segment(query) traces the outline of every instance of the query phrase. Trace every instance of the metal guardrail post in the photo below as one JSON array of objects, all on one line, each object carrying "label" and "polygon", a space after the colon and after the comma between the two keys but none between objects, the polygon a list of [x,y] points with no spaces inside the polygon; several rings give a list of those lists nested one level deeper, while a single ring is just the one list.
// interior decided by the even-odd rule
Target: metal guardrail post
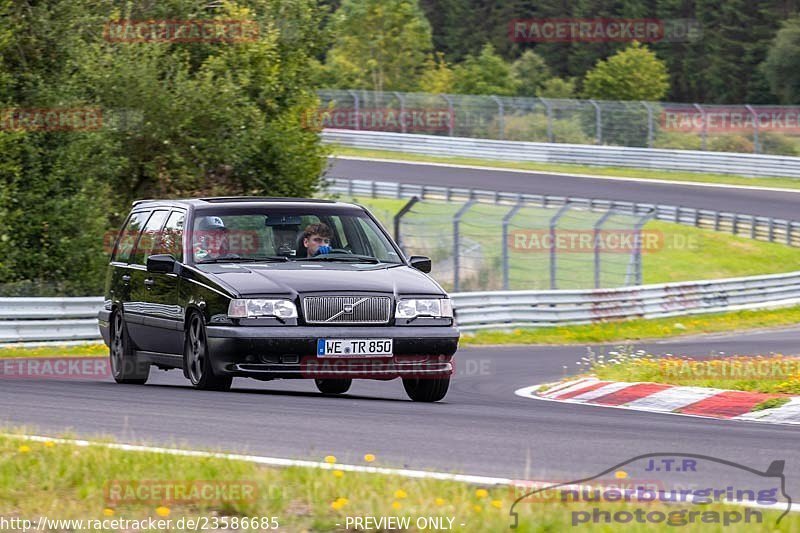
[{"label": "metal guardrail post", "polygon": [[453,249],[454,271],[454,291],[458,292],[460,284],[460,237],[459,228],[461,217],[477,202],[473,199],[471,199],[463,206],[462,206],[454,216],[453,221]]},{"label": "metal guardrail post", "polygon": [[564,204],[551,219],[549,225],[550,247],[550,286],[551,290],[557,289],[556,270],[557,270],[556,257],[556,224],[563,214],[570,209],[570,200],[567,197]]},{"label": "metal guardrail post", "polygon": [[652,148],[654,143],[654,133],[653,112],[652,108],[646,101],[641,101],[642,105],[646,108],[648,115],[648,148]]},{"label": "metal guardrail post", "polygon": [[503,286],[504,290],[509,290],[509,258],[508,227],[512,219],[520,209],[524,206],[523,202],[519,201],[504,217],[502,221],[502,257],[503,279]]},{"label": "metal guardrail post", "polygon": [[448,128],[448,134],[451,138],[454,134],[454,127],[455,117],[453,104],[452,99],[449,95],[443,94],[439,95],[444,99],[448,106],[449,121]]},{"label": "metal guardrail post", "polygon": [[498,107],[498,112],[499,134],[499,139],[501,140],[505,139],[505,130],[504,111],[504,107],[502,101],[498,97],[494,95],[490,95],[490,98],[495,101]]},{"label": "metal guardrail post", "polygon": [[550,143],[554,142],[553,127],[553,122],[552,105],[545,99],[539,96],[539,100],[544,104],[547,112],[547,138]]},{"label": "metal guardrail post", "polygon": [[400,111],[401,133],[407,133],[406,127],[406,123],[403,118],[405,115],[405,96],[401,93],[393,90],[393,93],[400,102]]},{"label": "metal guardrail post", "polygon": [[594,99],[590,99],[589,102],[595,109],[595,123],[596,121],[595,141],[598,145],[602,144],[602,112],[600,107]]},{"label": "metal guardrail post", "polygon": [[602,226],[605,222],[615,211],[608,209],[594,225],[593,230],[594,279],[594,288],[601,288],[600,281],[600,233]]},{"label": "metal guardrail post", "polygon": [[402,242],[402,238],[400,232],[400,228],[402,219],[420,199],[416,196],[413,196],[401,209],[393,218],[394,233],[394,237],[404,254],[405,250]]},{"label": "metal guardrail post", "polygon": [[753,107],[749,104],[744,107],[749,111],[753,118],[754,127],[753,129],[754,149],[754,153],[757,154],[761,153],[761,150],[759,142],[759,131],[758,116]]},{"label": "metal guardrail post", "polygon": [[357,92],[354,90],[347,90],[348,94],[350,94],[353,99],[354,104],[355,118],[355,130],[360,130],[360,115],[359,98]]},{"label": "metal guardrail post", "polygon": [[706,113],[704,109],[699,104],[695,103],[694,106],[701,114],[702,122],[703,120],[702,137],[702,150],[707,150],[707,122]]}]

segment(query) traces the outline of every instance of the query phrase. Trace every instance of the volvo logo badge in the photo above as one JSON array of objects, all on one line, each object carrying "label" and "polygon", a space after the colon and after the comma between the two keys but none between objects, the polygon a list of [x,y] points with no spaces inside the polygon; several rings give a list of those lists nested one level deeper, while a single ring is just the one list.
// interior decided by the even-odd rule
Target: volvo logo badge
[{"label": "volvo logo badge", "polygon": [[352,304],[344,304],[343,309],[343,313],[348,314],[352,314],[354,309],[354,305]]}]

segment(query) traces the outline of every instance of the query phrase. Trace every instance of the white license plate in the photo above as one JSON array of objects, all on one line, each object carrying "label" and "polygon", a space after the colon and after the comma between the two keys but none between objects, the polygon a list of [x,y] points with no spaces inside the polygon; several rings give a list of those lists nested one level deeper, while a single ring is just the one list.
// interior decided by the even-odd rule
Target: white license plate
[{"label": "white license plate", "polygon": [[345,357],[368,356],[379,356],[392,357],[393,339],[318,339],[317,344],[317,357]]}]

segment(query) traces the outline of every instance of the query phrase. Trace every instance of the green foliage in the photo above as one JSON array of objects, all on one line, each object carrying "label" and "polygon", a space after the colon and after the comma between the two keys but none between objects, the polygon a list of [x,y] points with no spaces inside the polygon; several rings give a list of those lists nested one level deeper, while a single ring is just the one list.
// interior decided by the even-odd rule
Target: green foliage
[{"label": "green foliage", "polygon": [[584,93],[587,98],[591,98],[607,100],[639,100],[656,101],[662,99],[666,94],[669,87],[667,70],[665,64],[652,52],[638,43],[633,43],[630,47],[612,56],[607,60],[598,61],[595,67],[586,74],[584,82]]},{"label": "green foliage", "polygon": [[[312,88],[313,58],[325,41],[320,41],[321,12],[313,0],[241,1],[203,7],[187,0],[170,0],[148,7],[117,7],[117,1],[60,0],[47,3],[0,3],[0,76],[9,81],[0,85],[0,96],[5,106],[21,108],[99,108],[103,127],[88,131],[0,131],[0,222],[0,292],[8,294],[98,294],[102,287],[105,232],[116,230],[134,198],[207,194],[242,194],[309,195],[315,191],[326,156],[315,132],[303,127],[301,115],[318,104]],[[259,37],[251,42],[135,43],[106,41],[102,29],[109,19],[162,19],[247,19],[259,25]]]},{"label": "green foliage", "polygon": [[724,135],[712,137],[707,141],[707,149],[711,151],[748,153],[753,153],[754,149],[752,140],[740,135],[735,135]]},{"label": "green foliage", "polygon": [[331,28],[336,39],[327,56],[326,67],[335,87],[351,89],[391,90],[406,91],[415,89],[426,66],[426,60],[433,48],[430,25],[416,0],[344,0],[331,21]]},{"label": "green foliage", "polygon": [[551,72],[544,59],[539,55],[531,50],[526,50],[512,65],[512,71],[519,84],[517,94],[520,96],[538,96],[547,82],[551,80],[552,76]]},{"label": "green foliage", "polygon": [[419,85],[420,90],[427,93],[440,94],[453,93],[454,75],[453,70],[449,67],[442,53],[437,52],[435,56],[430,56],[426,62],[426,68],[420,80]]},{"label": "green foliage", "polygon": [[786,22],[776,36],[769,49],[766,59],[762,65],[762,69],[769,83],[773,93],[777,95],[783,104],[795,104],[800,103],[800,16],[796,16]]},{"label": "green foliage", "polygon": [[575,98],[577,93],[575,78],[569,78],[565,79],[559,78],[551,78],[542,83],[541,87],[536,91],[536,96],[546,98],[553,98],[568,99]]},{"label": "green foliage", "polygon": [[482,49],[479,55],[475,56],[470,55],[461,63],[454,68],[455,79],[454,88],[457,93],[464,94],[509,96],[516,94],[518,81],[514,78],[511,67],[495,51],[493,46],[487,43]]}]

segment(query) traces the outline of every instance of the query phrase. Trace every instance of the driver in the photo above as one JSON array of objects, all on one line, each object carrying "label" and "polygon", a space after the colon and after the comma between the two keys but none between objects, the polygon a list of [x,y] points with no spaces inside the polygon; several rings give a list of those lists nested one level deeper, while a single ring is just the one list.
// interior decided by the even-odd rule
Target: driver
[{"label": "driver", "polygon": [[307,251],[307,256],[310,257],[330,253],[332,249],[330,245],[333,233],[330,227],[324,223],[308,224],[303,233],[303,244]]},{"label": "driver", "polygon": [[195,230],[193,241],[193,247],[195,260],[201,261],[218,259],[229,255],[228,236],[228,230],[225,226],[221,218],[217,216],[205,216],[198,220]]}]

